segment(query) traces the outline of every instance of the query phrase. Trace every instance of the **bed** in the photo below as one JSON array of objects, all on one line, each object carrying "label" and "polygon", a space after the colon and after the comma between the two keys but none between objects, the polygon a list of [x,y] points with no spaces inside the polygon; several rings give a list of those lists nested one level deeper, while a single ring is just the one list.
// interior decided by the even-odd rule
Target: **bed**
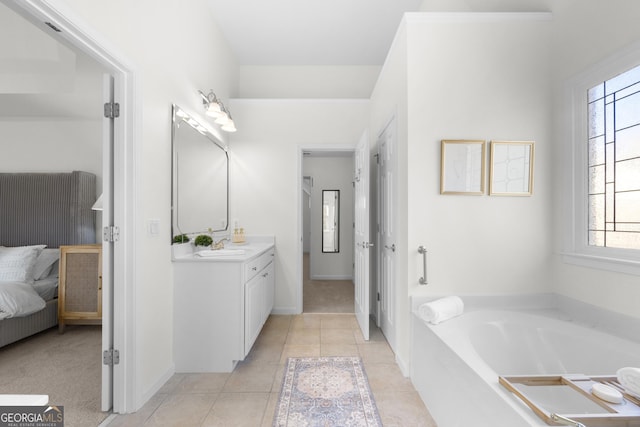
[{"label": "bed", "polygon": [[[90,209],[96,198],[96,175],[86,172],[74,171],[67,173],[0,173],[0,255],[8,253],[15,256],[19,265],[28,273],[8,269],[0,270],[0,277],[4,277],[4,283],[30,293],[27,288],[18,288],[26,283],[44,300],[44,307],[31,314],[22,315],[18,307],[18,316],[0,319],[0,347],[14,342],[57,325],[57,268],[56,257],[59,245],[74,245],[96,243],[96,227],[95,212]],[[15,265],[5,262],[4,266]],[[29,248],[22,251],[18,247]],[[19,258],[24,255],[28,260]]]}]

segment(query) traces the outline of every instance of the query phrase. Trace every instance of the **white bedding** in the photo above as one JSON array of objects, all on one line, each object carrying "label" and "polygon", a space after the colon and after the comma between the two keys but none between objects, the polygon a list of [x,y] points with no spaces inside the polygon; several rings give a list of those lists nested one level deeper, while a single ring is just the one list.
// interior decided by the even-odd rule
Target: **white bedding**
[{"label": "white bedding", "polygon": [[49,301],[57,297],[58,283],[58,278],[57,274],[53,274],[44,279],[33,281],[32,286],[39,296],[46,301]]},{"label": "white bedding", "polygon": [[2,281],[0,284],[0,319],[26,316],[43,309],[46,304],[44,299],[40,297],[36,291],[30,283],[10,281]]}]

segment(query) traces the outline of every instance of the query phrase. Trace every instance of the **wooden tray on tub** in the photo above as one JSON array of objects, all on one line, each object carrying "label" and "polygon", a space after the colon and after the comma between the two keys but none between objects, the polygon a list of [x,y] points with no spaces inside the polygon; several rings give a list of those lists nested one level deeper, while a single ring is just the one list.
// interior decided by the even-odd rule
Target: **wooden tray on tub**
[{"label": "wooden tray on tub", "polygon": [[[591,426],[640,425],[640,398],[627,394],[617,380],[616,376],[588,376],[581,374],[571,375],[515,376],[499,376],[499,383],[518,397],[549,425],[559,425],[554,420],[554,414],[565,418]],[[622,403],[611,403],[596,396],[591,392],[593,385],[599,383],[609,386],[621,392],[623,396]]]}]

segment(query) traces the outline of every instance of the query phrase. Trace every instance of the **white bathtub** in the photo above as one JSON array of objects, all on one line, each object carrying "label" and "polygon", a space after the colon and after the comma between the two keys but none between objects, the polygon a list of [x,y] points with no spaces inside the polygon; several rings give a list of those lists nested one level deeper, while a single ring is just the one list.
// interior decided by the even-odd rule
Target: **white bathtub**
[{"label": "white bathtub", "polygon": [[[498,383],[498,375],[516,375],[563,374],[612,375],[620,368],[626,366],[640,366],[640,343],[585,326],[565,312],[556,308],[509,310],[503,308],[481,309],[472,303],[472,308],[463,315],[437,325],[427,325],[414,312],[412,323],[412,348],[411,379],[439,427],[475,426],[499,427],[542,426],[547,425],[518,399]],[[633,334],[633,325],[626,324],[622,327]]]}]

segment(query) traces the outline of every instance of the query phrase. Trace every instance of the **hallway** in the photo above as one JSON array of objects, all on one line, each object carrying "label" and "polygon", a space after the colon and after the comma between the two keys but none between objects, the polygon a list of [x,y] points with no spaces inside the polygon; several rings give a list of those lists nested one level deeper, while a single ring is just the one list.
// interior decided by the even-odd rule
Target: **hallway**
[{"label": "hallway", "polygon": [[354,285],[352,280],[311,280],[309,265],[310,259],[309,253],[304,253],[303,260],[303,313],[354,313]]}]

